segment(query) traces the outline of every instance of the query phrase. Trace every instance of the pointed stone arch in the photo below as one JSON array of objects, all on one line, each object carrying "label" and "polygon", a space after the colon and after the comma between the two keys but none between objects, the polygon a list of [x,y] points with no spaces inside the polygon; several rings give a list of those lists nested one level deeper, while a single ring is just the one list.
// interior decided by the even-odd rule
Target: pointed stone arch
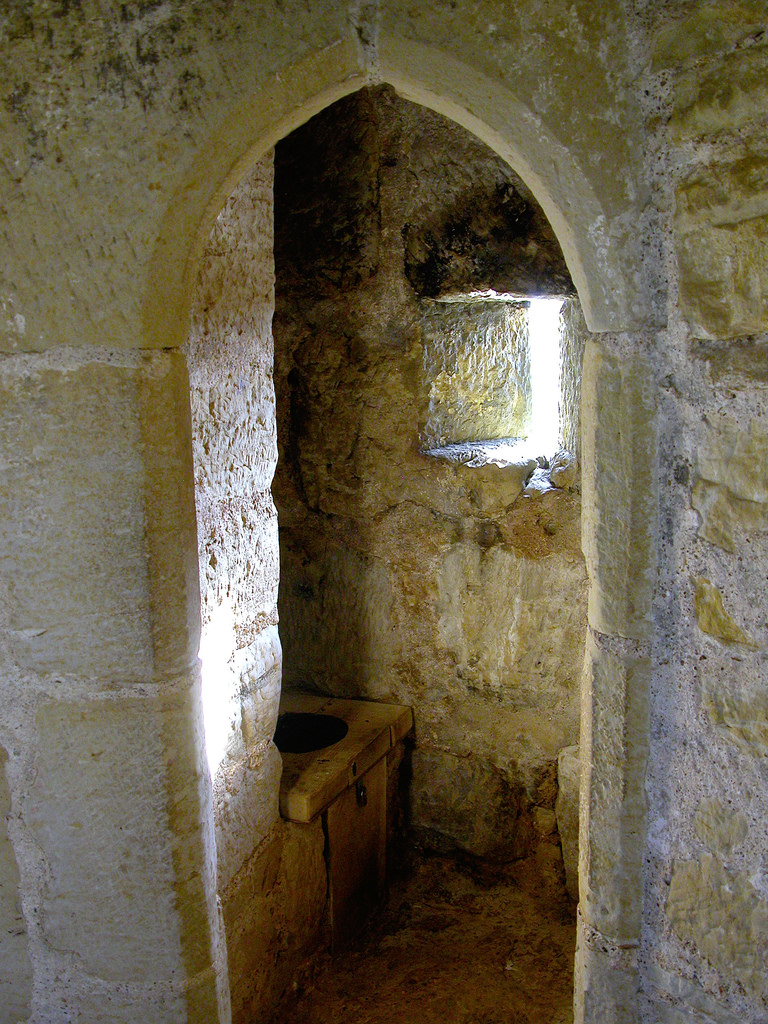
[{"label": "pointed stone arch", "polygon": [[[590,577],[590,633],[583,685],[583,750],[580,919],[575,1001],[577,1021],[628,1023],[636,1019],[636,952],[639,945],[644,834],[644,778],[648,734],[647,707],[656,534],[655,431],[645,332],[654,321],[653,303],[640,274],[636,229],[640,194],[629,131],[606,159],[592,167],[503,81],[445,51],[381,28],[375,45],[362,48],[352,34],[283,66],[278,74],[255,82],[248,96],[231,96],[219,105],[220,116],[177,172],[158,229],[143,306],[144,346],[177,349],[183,341],[200,252],[219,209],[245,171],[278,140],[333,101],[373,80],[391,83],[403,96],[456,120],[486,143],[519,173],[540,201],[559,239],[591,329],[603,335],[592,339],[586,356],[584,390],[584,545]],[[580,68],[573,66],[570,80],[576,81]],[[617,101],[615,117],[626,112]]]}]

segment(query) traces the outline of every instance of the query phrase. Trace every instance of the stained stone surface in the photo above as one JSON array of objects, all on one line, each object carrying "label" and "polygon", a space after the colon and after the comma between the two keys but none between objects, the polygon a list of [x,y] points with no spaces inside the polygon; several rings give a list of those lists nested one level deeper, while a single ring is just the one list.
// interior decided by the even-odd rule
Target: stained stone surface
[{"label": "stained stone surface", "polygon": [[428,389],[428,413],[420,438],[421,448],[432,448],[449,443],[509,437],[525,438],[529,434],[532,405],[532,396],[526,307],[509,303],[484,303],[478,306],[454,302],[436,304],[425,313],[423,324],[424,370],[425,385]]},{"label": "stained stone surface", "polygon": [[[766,80],[768,57],[763,46],[736,48],[725,56],[721,63],[706,69],[694,68],[682,74],[678,80],[671,129],[677,137],[684,139],[713,133],[717,131],[738,129],[760,120],[768,95]],[[738,33],[746,36],[760,24],[757,5],[743,4],[737,7],[725,21],[725,35],[736,26]],[[747,14],[743,23],[739,24],[739,7]],[[764,29],[764,11],[762,25]]]},{"label": "stained stone surface", "polygon": [[736,661],[725,659],[716,664],[711,657],[701,672],[702,705],[712,725],[719,735],[735,745],[742,753],[755,758],[768,756],[768,690],[766,686],[765,670],[761,661],[740,658]]},{"label": "stained stone surface", "polygon": [[698,341],[692,345],[692,355],[696,358],[704,361],[715,385],[725,384],[734,387],[765,386],[768,382],[768,340],[759,336],[730,343]]},{"label": "stained stone surface", "polygon": [[8,836],[7,822],[11,812],[10,795],[5,773],[6,751],[0,746],[0,1003],[9,1019],[23,1019],[28,1016],[31,996],[32,972],[27,949],[27,931],[20,903],[19,872],[14,851]]},{"label": "stained stone surface", "polygon": [[726,6],[718,0],[699,0],[699,2],[676,5],[670,3],[668,11],[663,11],[651,44],[653,61],[660,67],[692,64],[704,57],[717,55],[723,50],[740,43],[764,30],[765,10],[761,0],[732,0]]},{"label": "stained stone surface", "polygon": [[697,810],[694,822],[696,834],[709,849],[721,859],[727,859],[733,852],[734,847],[739,845],[748,833],[748,818],[740,811],[731,809],[715,798],[702,801]]},{"label": "stained stone surface", "polygon": [[305,826],[280,820],[245,861],[223,893],[224,919],[227,933],[230,976],[238,979],[232,990],[232,1015],[234,1021],[250,1022],[258,1015],[260,1020],[289,988],[299,963],[327,940],[325,912],[326,904],[326,871],[323,853],[325,843],[321,818]]},{"label": "stained stone surface", "polygon": [[767,994],[764,951],[768,940],[768,902],[755,888],[746,873],[729,871],[713,856],[703,856],[699,861],[675,861],[667,904],[667,914],[674,930],[682,939],[694,943],[701,954],[723,973],[731,975],[742,985],[749,996],[764,1001]]},{"label": "stained stone surface", "polygon": [[558,757],[558,772],[557,776],[558,788],[555,809],[562,850],[567,890],[572,899],[578,900],[578,855],[579,833],[579,801],[581,766],[578,745],[572,745],[560,751]]},{"label": "stained stone surface", "polygon": [[710,432],[707,445],[699,450],[698,477],[692,495],[693,505],[702,516],[700,533],[705,539],[729,552],[734,552],[749,536],[768,530],[768,434],[759,422],[753,420],[747,427],[724,417]]},{"label": "stained stone surface", "polygon": [[22,664],[41,671],[81,672],[102,678],[147,679],[152,673],[150,586],[144,564],[145,518],[139,392],[142,385],[141,366],[83,362],[76,357],[48,367],[18,361],[16,368],[6,362],[0,401],[3,416],[0,441],[5,452],[0,507],[2,515],[0,564],[7,579],[14,579],[9,624],[14,657]]},{"label": "stained stone surface", "polygon": [[[765,298],[765,285],[768,275],[764,244],[768,235],[768,157],[763,140],[748,146],[746,156],[734,147],[734,158],[717,160],[695,167],[677,188],[675,224],[681,307],[696,338],[730,338],[764,332],[768,324],[768,304]],[[709,137],[726,128],[748,131],[750,123],[765,105],[767,56],[762,48],[752,48],[729,57],[731,66],[708,77],[692,70],[682,84],[674,124],[676,133],[683,139],[699,136]]]},{"label": "stained stone surface", "polygon": [[696,592],[695,605],[697,621],[702,631],[727,643],[734,643],[754,648],[754,642],[748,635],[734,620],[724,607],[722,596],[715,586],[703,576],[694,580]]},{"label": "stained stone surface", "polygon": [[[180,969],[182,953],[174,878],[173,849],[166,805],[163,705],[155,699],[48,704],[41,707],[36,718],[41,740],[37,779],[27,800],[26,817],[33,836],[46,855],[50,873],[40,911],[43,936],[55,949],[77,951],[89,971],[107,980],[126,982],[161,981]],[[143,764],[153,764],[154,789],[145,782]],[[99,823],[107,817],[113,825],[108,833],[100,832]],[[142,815],[136,816],[136,798],[141,799]]]}]

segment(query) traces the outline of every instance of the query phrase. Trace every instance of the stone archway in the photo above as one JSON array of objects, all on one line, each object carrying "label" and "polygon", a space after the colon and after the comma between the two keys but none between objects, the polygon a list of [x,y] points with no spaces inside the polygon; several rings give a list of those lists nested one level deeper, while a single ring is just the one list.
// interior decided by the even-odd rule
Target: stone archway
[{"label": "stone archway", "polygon": [[[584,676],[582,734],[583,747],[580,936],[577,958],[576,1021],[634,1020],[636,966],[634,959],[639,940],[644,819],[643,788],[647,739],[647,692],[649,675],[650,607],[655,567],[655,440],[645,335],[606,333],[591,339],[584,366],[584,546],[590,573],[590,635]],[[164,278],[145,296],[144,317],[148,337],[173,345],[183,327],[200,248],[221,202],[248,167],[280,137],[333,100],[375,77],[400,89],[404,95],[449,116],[469,128],[520,172],[541,202],[557,231],[592,329],[630,330],[647,318],[643,295],[623,270],[633,259],[624,248],[624,211],[610,215],[567,148],[542,129],[530,110],[514,100],[506,86],[438,51],[382,33],[375,47],[340,46],[295,63],[230,110],[226,123],[210,135],[166,209],[154,257],[155,267],[164,267]]]}]

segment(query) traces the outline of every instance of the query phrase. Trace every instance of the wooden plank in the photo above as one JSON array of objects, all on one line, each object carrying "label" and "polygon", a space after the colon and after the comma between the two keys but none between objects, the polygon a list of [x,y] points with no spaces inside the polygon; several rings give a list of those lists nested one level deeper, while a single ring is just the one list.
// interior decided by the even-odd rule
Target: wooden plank
[{"label": "wooden plank", "polygon": [[[382,758],[327,808],[330,910],[333,952],[350,944],[359,933],[368,916],[384,898],[386,877],[386,759]],[[365,788],[365,803],[361,804],[357,793],[358,785]]]}]

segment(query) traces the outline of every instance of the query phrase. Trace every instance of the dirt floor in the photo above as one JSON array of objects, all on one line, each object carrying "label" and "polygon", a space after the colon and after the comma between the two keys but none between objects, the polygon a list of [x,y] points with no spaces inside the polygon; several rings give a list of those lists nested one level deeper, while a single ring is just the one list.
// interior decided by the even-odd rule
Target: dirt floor
[{"label": "dirt floor", "polygon": [[573,963],[575,940],[575,908],[563,889],[558,847],[543,845],[535,857],[500,868],[438,856],[420,856],[409,879],[392,886],[387,907],[353,948],[335,957],[323,955],[275,1017],[275,1024],[416,1024],[572,1024]]}]

